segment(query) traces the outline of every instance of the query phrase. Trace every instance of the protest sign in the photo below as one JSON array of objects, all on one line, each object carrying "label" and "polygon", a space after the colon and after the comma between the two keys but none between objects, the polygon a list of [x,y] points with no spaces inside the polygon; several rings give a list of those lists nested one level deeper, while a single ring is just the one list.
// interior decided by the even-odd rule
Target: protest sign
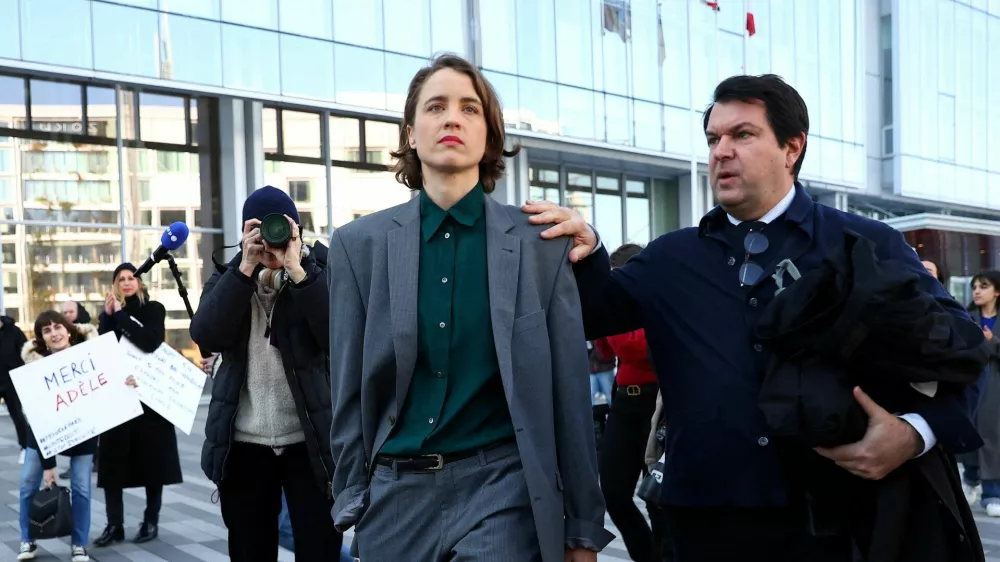
[{"label": "protest sign", "polygon": [[206,374],[189,360],[165,343],[160,345],[154,353],[146,353],[140,350],[126,338],[122,338],[119,345],[123,360],[124,369],[133,375],[136,380],[139,399],[189,436],[192,429],[203,389],[207,379]]},{"label": "protest sign", "polygon": [[94,339],[76,345],[11,371],[11,378],[23,406],[24,412],[38,443],[43,458],[49,458],[142,414],[142,407],[135,390],[124,383],[129,373],[122,370],[116,335],[109,333]]}]

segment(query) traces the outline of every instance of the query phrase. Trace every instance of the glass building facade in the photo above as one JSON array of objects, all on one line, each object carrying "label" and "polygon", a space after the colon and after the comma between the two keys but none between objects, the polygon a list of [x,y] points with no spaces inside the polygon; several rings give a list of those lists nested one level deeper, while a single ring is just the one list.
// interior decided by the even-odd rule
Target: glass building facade
[{"label": "glass building facade", "polygon": [[[1000,142],[988,134],[1000,126],[1000,105],[987,102],[1000,93],[1000,0],[719,0],[720,11],[701,0],[0,0],[0,229],[2,308],[27,327],[39,311],[73,298],[96,314],[117,262],[144,260],[165,225],[184,219],[195,233],[176,257],[195,306],[215,255],[221,261],[234,254],[221,248],[238,240],[242,203],[250,190],[269,184],[285,190],[297,202],[307,240],[322,241],[339,225],[408,200],[413,194],[394,179],[391,152],[399,144],[399,120],[410,78],[437,52],[455,52],[480,65],[501,96],[511,146],[522,145],[493,196],[508,204],[544,198],[575,208],[596,226],[609,248],[628,241],[644,244],[666,231],[693,225],[715,204],[706,178],[707,152],[701,122],[717,82],[736,74],[778,73],[799,90],[810,108],[811,128],[801,180],[820,202],[889,221],[908,231],[946,230],[963,214],[976,219],[959,232],[984,236],[1000,218]],[[162,265],[146,277],[154,296],[168,307],[170,343],[193,358],[198,354],[187,334],[187,318],[168,270]],[[899,222],[901,215],[929,215],[935,220]]]},{"label": "glass building facade", "polygon": [[894,79],[891,84],[892,96],[899,102],[890,108],[894,149],[889,154],[892,160],[895,194],[1000,209],[1000,137],[994,132],[1000,129],[1000,32],[1000,0],[897,0],[892,13],[883,16],[883,24],[892,35]]}]

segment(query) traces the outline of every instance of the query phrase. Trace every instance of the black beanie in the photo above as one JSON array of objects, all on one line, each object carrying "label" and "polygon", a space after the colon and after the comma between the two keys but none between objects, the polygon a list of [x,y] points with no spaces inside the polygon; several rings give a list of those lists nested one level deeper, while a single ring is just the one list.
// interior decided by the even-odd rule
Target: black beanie
[{"label": "black beanie", "polygon": [[130,263],[126,262],[116,267],[113,274],[112,283],[113,284],[117,281],[117,277],[120,272],[124,270],[127,270],[133,273],[133,276],[138,269]]},{"label": "black beanie", "polygon": [[[301,224],[300,217],[294,202],[286,193],[272,186],[266,186],[254,191],[246,200],[243,207],[243,223],[252,218],[263,220],[265,216],[274,213],[287,215],[297,224]],[[242,230],[242,223],[239,228]]]}]

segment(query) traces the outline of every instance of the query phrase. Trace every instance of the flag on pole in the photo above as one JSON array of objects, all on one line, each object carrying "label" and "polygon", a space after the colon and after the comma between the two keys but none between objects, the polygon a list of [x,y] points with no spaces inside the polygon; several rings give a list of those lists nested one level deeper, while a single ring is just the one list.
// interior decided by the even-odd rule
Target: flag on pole
[{"label": "flag on pole", "polygon": [[752,12],[747,12],[746,17],[746,29],[748,33],[751,38],[756,32],[754,16]]}]

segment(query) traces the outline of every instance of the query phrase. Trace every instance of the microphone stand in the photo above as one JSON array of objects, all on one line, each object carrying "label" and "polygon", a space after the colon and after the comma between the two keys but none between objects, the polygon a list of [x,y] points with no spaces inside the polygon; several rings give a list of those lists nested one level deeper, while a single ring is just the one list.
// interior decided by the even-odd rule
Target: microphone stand
[{"label": "microphone stand", "polygon": [[173,256],[168,252],[165,257],[168,263],[171,272],[176,282],[179,294],[184,302],[189,318],[193,318],[194,313],[188,297],[188,292],[182,280],[182,275],[177,266]]}]

